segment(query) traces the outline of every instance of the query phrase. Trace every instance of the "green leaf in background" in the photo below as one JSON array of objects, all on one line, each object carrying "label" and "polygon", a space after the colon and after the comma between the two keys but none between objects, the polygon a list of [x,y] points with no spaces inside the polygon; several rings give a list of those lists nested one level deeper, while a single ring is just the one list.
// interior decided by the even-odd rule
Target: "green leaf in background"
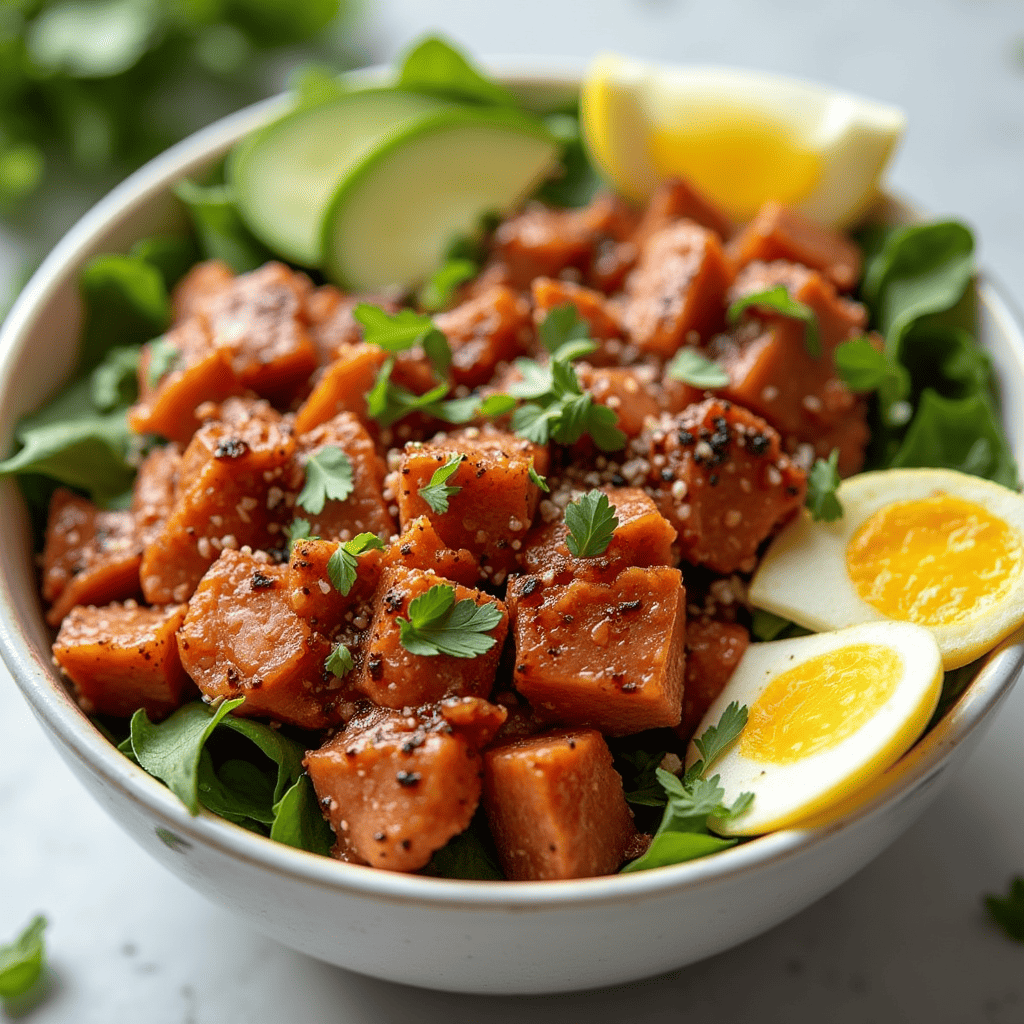
[{"label": "green leaf in background", "polygon": [[236,22],[260,45],[278,46],[300,42],[322,31],[338,15],[340,7],[339,0],[303,0],[299,3],[283,3],[279,0],[223,0],[223,13]]},{"label": "green leaf in background", "polygon": [[470,828],[454,837],[434,854],[427,869],[429,873],[448,878],[468,880],[499,881],[504,879],[493,852],[483,838],[487,828],[475,818]]},{"label": "green leaf in background", "polygon": [[962,398],[977,394],[987,394],[992,378],[991,360],[988,355],[975,341],[969,332],[959,326],[938,322],[933,318],[924,318],[909,328],[904,335],[901,358],[912,378],[915,401],[928,386],[946,398]]},{"label": "green leaf in background", "polygon": [[772,641],[780,637],[792,623],[784,618],[762,609],[753,609],[752,616],[751,632],[756,639],[762,641]]},{"label": "green leaf in background", "polygon": [[805,503],[815,521],[832,522],[842,517],[844,509],[835,494],[841,482],[837,467],[839,450],[833,449],[828,460],[817,458],[808,475],[808,486]]},{"label": "green leaf in background", "polygon": [[252,236],[237,213],[230,190],[224,185],[203,186],[186,179],[175,186],[175,193],[187,208],[203,251],[207,258],[224,260],[237,274],[247,273],[261,266],[274,256]]},{"label": "green leaf in background", "polygon": [[537,193],[537,198],[551,205],[563,207],[585,207],[605,185],[590,161],[579,128],[578,112],[574,109],[570,112],[555,113],[545,116],[544,121],[549,130],[563,144],[562,173],[545,181]]},{"label": "green leaf in background", "polygon": [[994,921],[1003,929],[1007,936],[1024,944],[1024,877],[1015,877],[1011,883],[1008,894],[1005,898],[989,894],[985,898],[985,905]]},{"label": "green leaf in background", "polygon": [[135,401],[138,392],[137,376],[140,354],[140,348],[136,346],[111,348],[90,376],[91,397],[94,407],[103,412],[108,412],[116,408],[128,406]]},{"label": "green leaf in background", "polygon": [[443,39],[433,36],[427,36],[412,47],[404,57],[397,85],[401,89],[459,101],[504,106],[516,106],[516,100],[508,90],[487,78],[468,61],[466,57]]},{"label": "green leaf in background", "polygon": [[28,141],[9,142],[0,128],[0,209],[12,208],[39,187],[43,179],[45,163],[43,154],[39,147]]},{"label": "green leaf in background", "polygon": [[155,267],[161,273],[168,295],[174,286],[202,257],[195,240],[191,235],[157,235],[142,239],[135,244],[130,251],[131,256]]},{"label": "green leaf in background", "polygon": [[339,98],[347,93],[348,88],[338,76],[335,69],[318,64],[312,63],[299,68],[289,77],[288,88],[294,97],[298,108],[318,106]]},{"label": "green leaf in background", "polygon": [[477,274],[479,267],[475,261],[459,257],[447,259],[431,276],[423,286],[418,295],[419,305],[425,310],[432,313],[446,309],[453,301],[459,287]]},{"label": "green leaf in background", "polygon": [[5,1001],[17,998],[27,992],[38,980],[42,971],[45,951],[43,934],[47,925],[46,918],[40,915],[35,917],[20,935],[12,942],[0,947],[0,998]]},{"label": "green leaf in background", "polygon": [[689,384],[697,388],[714,389],[728,386],[730,378],[724,367],[702,355],[697,349],[690,347],[683,347],[676,354],[666,368],[666,376]]},{"label": "green leaf in background", "polygon": [[309,775],[302,774],[273,806],[274,819],[270,832],[270,839],[300,849],[326,856],[330,854],[335,839],[333,831],[323,816]]}]

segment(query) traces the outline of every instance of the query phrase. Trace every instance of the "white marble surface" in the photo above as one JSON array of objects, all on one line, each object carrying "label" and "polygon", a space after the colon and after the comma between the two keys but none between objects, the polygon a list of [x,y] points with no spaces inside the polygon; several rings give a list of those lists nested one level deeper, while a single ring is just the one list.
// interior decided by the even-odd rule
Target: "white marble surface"
[{"label": "white marble surface", "polygon": [[[1024,687],[1018,687],[966,769],[917,825],[857,877],[810,909],[755,941],[672,975],[612,990],[533,999],[462,997],[399,988],[327,967],[262,938],[198,896],[135,848],[95,806],[51,748],[5,674],[0,683],[0,938],[9,937],[37,910],[50,916],[52,994],[28,1019],[35,1024],[230,1024],[283,1020],[293,1024],[463,1021],[602,1022],[700,1020],[800,1024],[908,1021],[1014,1024],[1024,1021],[1024,947],[1007,941],[987,920],[980,899],[1024,871]],[[814,78],[901,104],[910,113],[910,132],[892,170],[893,185],[935,211],[955,213],[975,225],[985,266],[1020,300],[1024,297],[1024,61],[1017,55],[1024,32],[1022,5],[1008,0],[864,0],[856,6],[836,0],[592,0],[586,5],[565,0],[389,0],[366,6],[364,33],[372,49],[387,58],[422,31],[441,28],[477,52],[585,55],[602,48],[658,58],[752,66]],[[15,270],[15,243],[0,232],[0,294]]]}]

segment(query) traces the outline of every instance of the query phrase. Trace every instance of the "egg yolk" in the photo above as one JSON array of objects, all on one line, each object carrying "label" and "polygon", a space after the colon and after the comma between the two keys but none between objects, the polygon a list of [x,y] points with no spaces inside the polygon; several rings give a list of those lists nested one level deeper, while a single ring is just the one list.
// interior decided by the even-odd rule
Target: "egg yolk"
[{"label": "egg yolk", "polygon": [[922,499],[891,504],[871,515],[852,537],[846,552],[847,571],[860,598],[887,617],[928,626],[943,626],[963,622],[985,611],[1008,592],[1024,567],[1024,545],[1017,531],[979,505],[946,493]]},{"label": "egg yolk", "polygon": [[783,203],[796,203],[812,191],[821,174],[821,160],[819,155],[800,146],[791,132],[783,126],[753,115],[748,111],[709,111],[682,124],[667,124],[653,132],[649,142],[651,160],[662,177],[684,176],[738,219],[749,220],[767,197]]},{"label": "egg yolk", "polygon": [[780,765],[791,764],[838,745],[868,722],[891,697],[903,673],[903,659],[894,649],[876,644],[855,644],[840,648],[807,660],[774,677],[748,711],[748,720],[740,737],[740,752],[751,760]]}]

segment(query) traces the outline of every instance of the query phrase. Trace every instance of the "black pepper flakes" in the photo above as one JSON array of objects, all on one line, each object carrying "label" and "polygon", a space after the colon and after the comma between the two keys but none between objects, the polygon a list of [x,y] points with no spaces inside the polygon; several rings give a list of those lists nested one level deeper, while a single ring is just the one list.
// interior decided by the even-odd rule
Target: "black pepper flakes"
[{"label": "black pepper flakes", "polygon": [[420,773],[412,771],[403,770],[396,772],[396,779],[400,785],[407,788],[416,786],[420,782],[422,777]]},{"label": "black pepper flakes", "polygon": [[239,438],[223,438],[218,442],[214,452],[214,457],[218,459],[237,459],[246,453],[249,449],[248,443]]},{"label": "black pepper flakes", "polygon": [[252,589],[265,589],[273,587],[276,581],[272,578],[257,570],[252,574],[251,581],[251,585]]}]

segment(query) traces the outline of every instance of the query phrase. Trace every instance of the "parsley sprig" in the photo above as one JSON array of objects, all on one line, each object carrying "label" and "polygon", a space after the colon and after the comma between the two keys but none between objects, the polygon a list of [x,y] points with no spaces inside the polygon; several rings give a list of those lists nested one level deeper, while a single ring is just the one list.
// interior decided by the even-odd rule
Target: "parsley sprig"
[{"label": "parsley sprig", "polygon": [[371,304],[361,303],[354,308],[353,316],[364,328],[364,340],[392,353],[408,350],[417,345],[423,348],[439,376],[445,376],[451,365],[451,351],[447,337],[436,328],[430,316],[403,309],[393,315]]},{"label": "parsley sprig", "polygon": [[325,446],[312,454],[307,461],[305,483],[295,503],[311,514],[318,515],[322,512],[327,500],[346,500],[355,488],[352,463],[342,449],[336,446]]},{"label": "parsley sprig", "polygon": [[747,708],[733,702],[726,708],[717,725],[710,727],[694,742],[701,756],[681,779],[659,767],[655,769],[655,774],[667,797],[662,820],[647,852],[621,869],[623,873],[639,871],[695,859],[727,848],[735,844],[736,839],[726,839],[710,834],[708,823],[711,817],[718,823],[724,823],[747,810],[752,803],[753,793],[742,793],[730,807],[722,803],[725,794],[720,784],[720,776],[707,777],[708,771],[740,734],[747,721]]},{"label": "parsley sprig", "polygon": [[330,557],[327,564],[328,577],[336,590],[344,596],[349,594],[357,578],[359,556],[370,550],[385,550],[385,545],[374,533],[364,532],[341,544]]},{"label": "parsley sprig", "polygon": [[338,678],[343,678],[354,669],[355,665],[351,650],[345,645],[339,642],[332,650],[325,662],[324,667],[326,671],[330,672]]},{"label": "parsley sprig", "polygon": [[605,493],[595,489],[588,492],[566,506],[565,520],[568,531],[565,542],[572,556],[587,558],[602,555],[607,550],[619,521],[615,511]]},{"label": "parsley sprig", "polygon": [[452,424],[468,423],[477,413],[480,401],[474,396],[449,400],[444,400],[450,386],[444,381],[420,396],[394,383],[390,378],[394,368],[394,359],[388,359],[381,367],[373,387],[366,397],[368,415],[384,426],[388,426],[417,411]]},{"label": "parsley sprig", "polygon": [[454,586],[438,584],[409,602],[408,619],[398,618],[401,644],[412,654],[428,657],[443,654],[459,658],[474,658],[489,651],[496,644],[496,638],[487,634],[501,622],[502,614],[496,604],[489,602],[478,605],[471,599],[457,600]]},{"label": "parsley sprig", "polygon": [[843,509],[836,492],[841,482],[837,467],[839,454],[839,449],[833,449],[827,461],[818,457],[808,475],[808,487],[805,503],[815,521],[832,522],[842,517]]},{"label": "parsley sprig", "polygon": [[817,315],[811,307],[794,299],[783,284],[771,288],[744,296],[732,303],[727,310],[727,321],[734,325],[744,311],[751,307],[766,308],[785,316],[803,321],[805,328],[804,344],[809,355],[816,358],[823,354]]},{"label": "parsley sprig", "polygon": [[665,372],[668,377],[679,380],[698,388],[707,389],[715,389],[725,387],[730,383],[730,378],[724,367],[706,357],[693,347],[683,347],[676,354],[666,368]]},{"label": "parsley sprig", "polygon": [[457,470],[464,458],[462,452],[453,455],[440,467],[433,473],[428,484],[418,489],[418,494],[428,505],[434,513],[439,514],[447,513],[449,509],[449,498],[459,493],[463,489],[458,486],[448,485],[447,481]]}]

